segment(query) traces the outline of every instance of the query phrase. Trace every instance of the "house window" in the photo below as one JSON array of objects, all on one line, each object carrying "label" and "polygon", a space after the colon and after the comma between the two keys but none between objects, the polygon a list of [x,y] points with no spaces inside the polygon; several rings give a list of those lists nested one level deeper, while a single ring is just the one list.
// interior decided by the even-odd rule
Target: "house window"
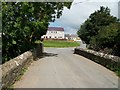
[{"label": "house window", "polygon": [[52,36],[48,37],[51,38],[51,37]]},{"label": "house window", "polygon": [[63,37],[58,37],[61,38]]}]

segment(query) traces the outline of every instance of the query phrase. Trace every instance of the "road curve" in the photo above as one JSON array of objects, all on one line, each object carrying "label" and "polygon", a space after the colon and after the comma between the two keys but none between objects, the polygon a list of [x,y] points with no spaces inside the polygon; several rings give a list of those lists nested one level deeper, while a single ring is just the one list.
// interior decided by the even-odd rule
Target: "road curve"
[{"label": "road curve", "polygon": [[44,57],[38,60],[33,62],[32,64],[25,73],[22,77],[21,80],[17,81],[14,85],[14,88],[117,88],[118,86],[118,78],[115,74],[115,73],[96,63],[86,58],[76,54],[73,54],[74,51],[72,50],[75,48],[45,48],[45,53]]}]

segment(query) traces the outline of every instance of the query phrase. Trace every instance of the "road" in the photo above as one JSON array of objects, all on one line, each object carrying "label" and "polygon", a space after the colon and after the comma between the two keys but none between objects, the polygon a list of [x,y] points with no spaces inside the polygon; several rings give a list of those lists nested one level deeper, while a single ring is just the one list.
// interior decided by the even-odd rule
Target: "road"
[{"label": "road", "polygon": [[76,40],[76,42],[80,43],[80,48],[86,49],[86,44],[82,42],[84,41],[81,40]]},{"label": "road", "polygon": [[14,84],[14,88],[117,88],[118,86],[118,78],[115,73],[96,63],[86,58],[76,54],[73,54],[74,50],[74,48],[45,48],[44,52],[45,51],[46,52],[43,58],[39,59],[36,61],[34,61],[19,81],[18,81]]}]

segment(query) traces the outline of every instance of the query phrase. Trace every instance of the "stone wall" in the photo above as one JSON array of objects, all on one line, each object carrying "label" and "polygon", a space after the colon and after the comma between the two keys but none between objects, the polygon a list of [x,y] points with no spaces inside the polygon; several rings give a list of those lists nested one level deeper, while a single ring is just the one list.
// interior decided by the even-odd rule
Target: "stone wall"
[{"label": "stone wall", "polygon": [[111,55],[109,55],[102,53],[91,50],[84,49],[80,48],[75,48],[74,53],[78,54],[90,59],[91,60],[96,62],[112,70],[116,70],[115,71],[119,69],[120,71],[120,57]]},{"label": "stone wall", "polygon": [[[21,76],[21,73],[23,69],[23,68],[28,67],[28,64],[29,66],[31,62],[36,59],[38,55],[41,56],[43,51],[43,46],[41,43],[36,49],[32,50],[26,52],[11,60],[2,65],[2,88],[4,88],[4,89],[8,87],[14,83],[18,77],[20,74]],[[38,53],[39,52],[41,53]]]}]

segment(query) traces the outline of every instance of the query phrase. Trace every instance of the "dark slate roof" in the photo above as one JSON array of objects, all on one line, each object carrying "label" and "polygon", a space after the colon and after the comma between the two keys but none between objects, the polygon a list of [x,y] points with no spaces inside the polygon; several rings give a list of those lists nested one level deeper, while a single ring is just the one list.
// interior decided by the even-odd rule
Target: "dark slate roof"
[{"label": "dark slate roof", "polygon": [[78,37],[78,35],[74,34],[69,35],[72,37]]},{"label": "dark slate roof", "polygon": [[48,27],[48,31],[64,31],[64,28],[60,27]]},{"label": "dark slate roof", "polygon": [[78,35],[76,34],[65,34],[65,37],[78,37]]}]

